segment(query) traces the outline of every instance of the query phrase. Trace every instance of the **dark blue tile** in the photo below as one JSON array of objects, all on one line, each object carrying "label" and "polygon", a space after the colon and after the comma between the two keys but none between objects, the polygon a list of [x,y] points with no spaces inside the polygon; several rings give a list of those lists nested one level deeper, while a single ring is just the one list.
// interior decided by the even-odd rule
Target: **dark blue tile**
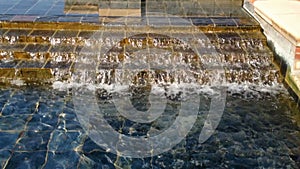
[{"label": "dark blue tile", "polygon": [[0,61],[0,68],[13,68],[20,62],[18,61],[15,60],[11,61],[7,61],[9,62],[5,61],[5,62]]},{"label": "dark blue tile", "polygon": [[7,165],[6,168],[22,169],[26,169],[41,168],[43,164],[45,161],[46,155],[46,151],[41,151],[43,152],[16,152],[13,154],[11,159],[9,160]]},{"label": "dark blue tile", "polygon": [[22,114],[32,114],[35,112],[36,108],[37,101],[39,100],[39,95],[38,91],[32,90],[27,90],[23,91],[21,90],[17,90],[14,95],[10,98],[9,102],[5,107],[2,112],[3,115],[10,115],[17,114],[15,115]]},{"label": "dark blue tile", "polygon": [[[44,100],[39,103],[39,109],[37,113],[35,113],[46,119],[50,120],[51,119],[56,120],[54,119],[58,118],[59,114],[61,114],[63,109],[63,101],[62,103],[59,99],[56,103],[52,103],[50,100],[47,106],[47,102],[44,102]],[[45,119],[41,119],[42,121]],[[55,99],[55,97],[52,98]]]},{"label": "dark blue tile", "polygon": [[15,6],[32,6],[36,4],[37,2],[37,0],[26,0],[26,3],[22,2],[24,1],[19,1],[19,3]]},{"label": "dark blue tile", "polygon": [[34,21],[39,22],[57,22],[59,17],[60,16],[48,16],[48,13],[47,16],[41,16],[39,17]]},{"label": "dark blue tile", "polygon": [[106,151],[101,147],[98,145],[93,141],[89,138],[87,138],[84,143],[83,148],[82,146],[82,150],[86,153],[93,152],[91,151],[97,150],[101,152],[101,151],[104,152]]},{"label": "dark blue tile", "polygon": [[0,21],[10,21],[14,16],[15,15],[0,15]]},{"label": "dark blue tile", "polygon": [[30,121],[27,126],[27,129],[33,131],[52,131],[54,130],[56,126],[58,121],[58,117],[55,115],[51,115],[50,113],[46,112],[43,114],[37,114],[33,115],[32,119]]},{"label": "dark blue tile", "polygon": [[4,35],[9,36],[26,36],[32,31],[28,30],[14,29],[13,29],[11,29]]},{"label": "dark blue tile", "polygon": [[17,132],[0,132],[0,150],[12,150],[12,147],[13,149],[15,143],[19,136],[19,133]]},{"label": "dark blue tile", "polygon": [[203,18],[191,18],[192,22],[195,26],[202,26],[213,25],[214,24],[211,18],[207,18],[205,17]]},{"label": "dark blue tile", "polygon": [[95,163],[93,167],[98,168],[106,167],[107,168],[114,168],[113,164],[112,162],[116,161],[117,156],[111,153],[106,152],[106,151],[93,142],[92,140],[88,138],[84,144],[83,149],[85,157]]},{"label": "dark blue tile", "polygon": [[14,5],[18,3],[20,1],[18,0],[14,0],[8,1],[4,0],[0,0],[1,5],[2,4],[9,5],[7,4],[12,5]]},{"label": "dark blue tile", "polygon": [[69,130],[74,130],[78,131],[83,130],[81,124],[75,119],[73,120],[66,120],[66,129]]},{"label": "dark blue tile", "polygon": [[51,16],[65,15],[64,8],[64,6],[53,6],[52,8],[48,10],[47,15],[51,15],[49,16],[53,15]]},{"label": "dark blue tile", "polygon": [[49,61],[45,66],[45,68],[54,68],[65,69],[65,70],[69,69],[72,64],[73,63],[69,61],[65,62],[61,62]]},{"label": "dark blue tile", "polygon": [[4,168],[5,162],[8,160],[11,155],[11,151],[9,150],[0,150],[0,168]]},{"label": "dark blue tile", "polygon": [[215,25],[218,26],[237,26],[237,25],[234,19],[230,18],[213,18],[212,20]]},{"label": "dark blue tile", "polygon": [[55,9],[51,9],[47,11],[46,16],[63,16],[66,14],[61,10]]},{"label": "dark blue tile", "polygon": [[241,17],[237,18],[233,18],[235,22],[236,22],[239,27],[248,26],[259,26],[259,23],[253,19],[248,17]]},{"label": "dark blue tile", "polygon": [[173,17],[169,17],[170,23],[172,26],[177,26],[175,25],[183,26],[181,25],[186,26],[190,26],[192,23],[190,18]]},{"label": "dark blue tile", "polygon": [[35,110],[36,102],[37,101],[31,101],[33,100],[27,101],[21,101],[17,99],[13,98],[15,99],[10,100],[10,103],[6,106],[5,107],[2,112],[2,115],[14,115],[29,114],[33,114]]},{"label": "dark blue tile", "polygon": [[17,9],[13,8],[13,9],[7,11],[5,14],[9,14],[20,15],[24,15],[28,9]]},{"label": "dark blue tile", "polygon": [[38,61],[22,61],[21,63],[16,66],[16,68],[42,68],[42,67],[45,63]]},{"label": "dark blue tile", "polygon": [[40,1],[31,9],[35,10],[39,9],[48,10],[52,7],[50,6],[54,6],[53,5],[51,2],[50,4],[48,0],[48,2],[42,1]]},{"label": "dark blue tile", "polygon": [[99,23],[100,21],[99,17],[95,17],[91,16],[93,17],[87,16],[89,17],[83,17],[81,21],[83,23]]},{"label": "dark blue tile", "polygon": [[57,152],[66,152],[74,150],[75,148],[80,146],[82,143],[85,136],[86,135],[79,131],[78,132],[74,131],[75,132],[65,132],[67,131],[63,130],[64,126],[57,126],[58,130],[55,130],[52,134],[52,138],[49,145],[49,150]]},{"label": "dark blue tile", "polygon": [[5,14],[5,13],[10,7],[11,6],[7,6],[3,5],[4,6],[0,6],[0,14]]},{"label": "dark blue tile", "polygon": [[24,50],[24,51],[33,53],[38,52],[47,52],[49,50],[50,46],[50,45],[33,44],[28,44]]},{"label": "dark blue tile", "polygon": [[28,116],[26,115],[22,116],[22,115],[20,116],[4,116],[0,118],[0,131],[22,131],[25,127],[25,126],[27,119]]},{"label": "dark blue tile", "polygon": [[63,17],[59,17],[58,22],[80,22],[82,17],[80,16],[61,16]]},{"label": "dark blue tile", "polygon": [[51,132],[45,132],[29,131],[25,131],[21,136],[19,139],[18,143],[16,144],[15,151],[31,151],[29,152],[36,151],[47,151],[47,147]]},{"label": "dark blue tile", "polygon": [[0,108],[3,109],[3,107],[6,103],[7,105],[8,100],[10,96],[10,91],[8,90],[0,90],[0,97],[1,95],[0,100]]},{"label": "dark blue tile", "polygon": [[49,152],[46,165],[45,164],[45,169],[70,169],[77,168],[78,162],[79,164],[79,159],[80,157],[78,153],[74,151],[69,151],[67,152]]},{"label": "dark blue tile", "polygon": [[42,16],[46,14],[48,10],[49,9],[45,9],[41,8],[42,9],[33,9],[26,12],[27,15],[37,15]]}]

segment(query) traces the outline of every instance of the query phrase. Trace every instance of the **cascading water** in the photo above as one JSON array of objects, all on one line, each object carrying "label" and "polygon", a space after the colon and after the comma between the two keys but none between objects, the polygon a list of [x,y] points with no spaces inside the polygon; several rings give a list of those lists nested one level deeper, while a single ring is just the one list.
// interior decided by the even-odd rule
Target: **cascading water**
[{"label": "cascading water", "polygon": [[[96,41],[90,40],[85,43],[89,45],[85,50],[81,51],[79,59],[76,62],[81,64],[75,68],[83,71],[76,71],[73,77],[73,82],[86,83],[95,83],[105,85],[114,83],[119,84],[123,83],[135,85],[142,84],[160,84],[164,85],[186,83],[196,83],[200,85],[212,85],[217,82],[223,85],[233,84],[256,85],[266,85],[270,86],[278,84],[280,81],[279,71],[275,68],[272,62],[272,53],[265,45],[265,39],[256,39],[236,37],[239,33],[216,33],[205,33],[202,38],[196,40],[198,42],[185,42],[178,39],[158,34],[142,34],[117,40],[107,36],[105,40]],[[187,43],[198,45],[197,51],[194,51]],[[224,71],[223,75],[218,75],[218,68],[221,73]],[[100,53],[101,49],[102,44],[102,51],[106,50],[106,53]],[[91,55],[91,50],[97,51]],[[224,39],[223,35],[229,36]],[[85,74],[81,76],[76,74]],[[85,69],[88,65],[88,70]]]},{"label": "cascading water", "polygon": [[[96,33],[86,42],[86,46],[82,49],[75,64],[71,82],[77,85],[73,89],[74,105],[79,121],[92,140],[107,151],[120,156],[134,158],[155,156],[168,151],[181,142],[195,125],[199,127],[197,131],[199,144],[205,143],[215,132],[221,120],[226,103],[226,94],[244,93],[246,97],[259,97],[260,93],[275,91],[274,95],[282,91],[279,72],[273,65],[271,52],[265,45],[264,38],[241,38],[245,32],[208,32],[204,33],[199,30],[194,30],[188,33],[176,32],[176,28],[170,32],[158,32],[140,33],[126,32],[127,37],[120,31],[102,30]],[[206,97],[204,102],[210,102],[208,111],[199,116],[198,111],[200,107],[200,96]],[[158,119],[165,116],[175,119],[173,124],[166,124]],[[141,129],[139,123],[145,124],[143,131],[136,131]],[[203,120],[196,122],[197,117]],[[135,126],[128,129],[122,130],[130,126]]]},{"label": "cascading water", "polygon": [[[167,0],[160,1],[144,0],[111,1],[61,0],[50,1],[46,0],[0,0],[0,82],[0,168],[136,168],[140,169],[183,168],[300,168],[299,108],[282,84],[279,72],[272,62],[272,53],[268,47],[258,24],[241,9],[242,0],[187,0],[183,1]],[[139,12],[131,17],[127,15],[135,12]]]}]

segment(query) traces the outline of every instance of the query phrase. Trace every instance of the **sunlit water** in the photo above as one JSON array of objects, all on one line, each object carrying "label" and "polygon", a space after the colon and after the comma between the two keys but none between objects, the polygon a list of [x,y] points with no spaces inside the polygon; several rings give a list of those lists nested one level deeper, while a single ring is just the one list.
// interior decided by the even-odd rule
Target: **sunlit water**
[{"label": "sunlit water", "polygon": [[[49,53],[52,59],[50,64],[65,65],[70,64],[75,65],[74,70],[59,68],[52,70],[54,81],[53,85],[26,85],[21,79],[13,82],[14,86],[3,86],[0,90],[0,167],[5,168],[133,168],[137,169],[160,168],[300,168],[300,156],[299,111],[296,104],[282,84],[278,71],[272,63],[272,53],[260,37],[256,39],[254,32],[231,32],[219,33],[207,32],[199,37],[191,36],[191,32],[184,34],[179,33],[180,38],[170,38],[178,34],[172,32],[138,33],[126,31],[126,39],[123,32],[101,31],[90,39],[76,39],[87,48],[75,54],[57,53]],[[130,137],[150,136],[159,134],[167,130],[174,122],[179,115],[179,111],[183,102],[192,97],[194,100],[199,100],[198,109],[193,111],[197,116],[195,124],[182,141],[167,151],[152,157],[140,158],[123,157],[122,153],[115,155],[111,149],[116,147],[109,147],[97,142],[99,138],[90,136],[87,121],[81,119],[86,114],[93,118],[94,109],[88,109],[90,100],[79,102],[74,102],[74,97],[85,99],[90,99],[96,103],[104,118],[111,127],[120,134]],[[149,123],[139,123],[125,117],[118,109],[115,100],[127,97],[134,107],[139,111],[147,111],[151,105],[149,101],[150,90],[159,96],[165,98],[166,104],[159,116]],[[216,129],[204,143],[199,142],[199,136],[208,117],[213,98],[218,94],[218,87],[225,89],[226,98],[224,110]],[[48,12],[43,9],[40,13],[49,13],[53,15],[63,15],[63,1],[59,0]],[[50,37],[50,45],[59,46],[64,41],[71,44],[75,43],[75,38],[71,37],[67,39]],[[195,50],[190,48],[191,44],[201,47],[196,56]],[[78,96],[81,90],[87,90],[91,95]],[[185,43],[191,37],[199,38],[191,43]],[[177,18],[177,26],[187,22]],[[99,54],[99,46],[104,47],[104,53]],[[80,112],[76,106],[87,108]],[[11,14],[10,10],[2,9],[6,14]],[[12,36],[10,43],[15,43]],[[177,13],[176,8],[171,10]],[[23,4],[21,0],[16,3]],[[28,14],[33,14],[30,9]],[[194,12],[200,12],[197,8]]]},{"label": "sunlit water", "polygon": [[[1,105],[0,128],[0,163],[3,168],[134,168],[288,168],[299,168],[300,158],[299,147],[300,143],[299,124],[299,111],[296,104],[281,83],[279,73],[272,63],[272,58],[269,51],[260,40],[224,39],[220,38],[199,40],[197,43],[211,49],[207,51],[200,51],[201,57],[197,58],[194,52],[179,41],[172,41],[171,45],[176,49],[176,45],[180,46],[174,53],[164,49],[168,45],[161,43],[156,46],[148,41],[145,46],[137,46],[140,37],[131,43],[125,42],[122,46],[119,40],[105,42],[113,49],[101,57],[96,57],[83,50],[76,62],[74,73],[67,69],[66,74],[71,74],[73,78],[63,81],[60,70],[53,71],[56,81],[51,85],[38,86],[32,85],[26,86],[22,83],[16,82],[14,87],[2,87],[0,101]],[[104,119],[113,130],[125,136],[132,137],[147,137],[160,134],[168,129],[178,117],[182,102],[192,97],[189,103],[199,99],[199,108],[193,111],[197,116],[196,120],[188,134],[177,144],[169,150],[151,157],[139,158],[123,157],[124,154],[115,155],[112,150],[118,148],[99,143],[100,136],[91,136],[88,127],[90,122],[97,127],[97,112],[89,107],[93,100],[101,112]],[[166,99],[165,106],[159,116],[149,123],[140,123],[127,118],[119,112],[118,105],[114,100],[126,97],[138,111],[146,111],[151,107],[149,96],[151,92]],[[225,89],[225,108],[216,129],[208,139],[203,142],[199,142],[199,136],[209,115],[213,98],[218,95],[218,87]],[[88,90],[90,95],[80,95],[82,90]],[[210,55],[210,51],[222,51],[216,55]],[[96,121],[92,121],[85,121],[85,115]],[[78,107],[84,107],[83,111],[78,112]],[[124,47],[130,52],[124,53]],[[242,52],[242,48],[246,49],[247,53]],[[166,36],[156,38],[166,38]],[[124,140],[120,137],[119,141]]]},{"label": "sunlit water", "polygon": [[[227,92],[226,106],[221,121],[213,135],[203,144],[198,143],[198,138],[208,111],[213,91],[208,88],[199,90],[200,107],[197,120],[187,137],[169,151],[153,157],[145,158],[125,158],[116,156],[93,142],[82,128],[76,116],[72,99],[72,90],[56,86],[55,88],[31,87],[1,88],[1,104],[2,110],[0,127],[1,143],[0,159],[1,165],[10,168],[92,168],[220,168],[297,168],[299,164],[299,147],[300,143],[299,128],[294,120],[298,111],[294,102],[284,89],[280,86],[263,89],[259,87],[247,87],[237,86],[229,88]],[[104,90],[98,90],[97,95],[99,106],[105,113],[104,117],[115,130],[125,135],[132,136],[147,135],[148,131],[155,132],[162,131],[170,126],[176,117],[180,103],[180,94],[175,95],[169,94],[166,108],[162,116],[149,124],[135,123],[119,115],[108,92]],[[147,93],[141,93],[138,88],[132,92],[133,94],[131,100],[136,108],[145,111],[147,107]]]}]

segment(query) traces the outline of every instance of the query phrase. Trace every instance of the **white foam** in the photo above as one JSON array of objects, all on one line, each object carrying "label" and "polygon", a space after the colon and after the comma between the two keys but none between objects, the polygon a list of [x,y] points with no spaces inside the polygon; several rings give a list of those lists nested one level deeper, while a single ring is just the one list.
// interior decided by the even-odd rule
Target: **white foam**
[{"label": "white foam", "polygon": [[[201,85],[194,83],[182,83],[178,84],[174,83],[172,84],[162,85],[155,84],[151,86],[151,90],[152,94],[159,95],[164,93],[168,96],[176,95],[180,93],[182,97],[183,96],[187,96],[193,94],[203,94],[212,95],[219,94],[220,89],[224,89],[228,94],[237,93],[243,93],[245,96],[250,93],[255,96],[259,97],[264,93],[273,94],[275,95],[281,93],[287,94],[287,91],[283,85],[283,84],[278,83],[271,85],[264,85],[260,84],[260,85],[248,83],[236,84],[238,83],[226,83],[226,84],[211,86],[213,85]],[[126,94],[130,93],[129,92],[130,85],[114,84],[97,84],[83,83],[65,82],[57,81],[52,84],[54,89],[59,90],[64,90],[73,89],[84,88],[90,91],[95,91],[98,89],[103,89],[110,93]]]},{"label": "white foam", "polygon": [[25,84],[25,82],[23,80],[19,79],[15,79],[11,81],[12,86],[13,85],[20,86],[24,86]]}]

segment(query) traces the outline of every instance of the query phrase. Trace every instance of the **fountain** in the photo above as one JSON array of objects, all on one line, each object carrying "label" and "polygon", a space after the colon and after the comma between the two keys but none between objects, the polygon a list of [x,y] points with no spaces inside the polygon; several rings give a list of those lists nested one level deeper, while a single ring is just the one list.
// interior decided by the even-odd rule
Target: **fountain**
[{"label": "fountain", "polygon": [[[35,168],[296,168],[300,165],[299,136],[299,109],[283,84],[281,73],[273,61],[273,53],[268,46],[266,38],[262,33],[259,24],[242,9],[240,0],[214,1],[153,1],[102,1],[66,0],[48,1],[44,0],[28,1],[28,5],[18,0],[9,2],[0,0],[4,7],[0,9],[0,77],[1,81],[0,96],[0,168],[16,168],[20,167]],[[21,16],[14,9],[24,9]]]}]

